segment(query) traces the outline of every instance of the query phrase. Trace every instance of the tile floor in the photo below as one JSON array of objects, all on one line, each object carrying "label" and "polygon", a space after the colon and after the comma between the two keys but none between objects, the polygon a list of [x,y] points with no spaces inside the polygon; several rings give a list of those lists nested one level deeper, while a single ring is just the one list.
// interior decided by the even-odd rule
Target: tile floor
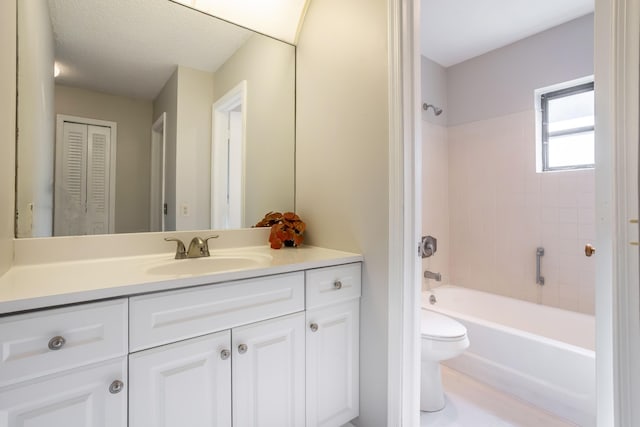
[{"label": "tile floor", "polygon": [[575,427],[575,426],[548,413],[476,381],[471,378],[456,371],[443,367],[443,384],[445,389],[447,404],[444,410],[434,413],[421,412],[421,427]]}]

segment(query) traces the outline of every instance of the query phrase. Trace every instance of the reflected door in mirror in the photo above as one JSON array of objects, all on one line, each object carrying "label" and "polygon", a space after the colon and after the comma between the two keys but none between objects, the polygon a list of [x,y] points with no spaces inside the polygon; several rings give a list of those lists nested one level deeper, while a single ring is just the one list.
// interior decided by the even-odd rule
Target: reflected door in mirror
[{"label": "reflected door in mirror", "polygon": [[59,115],[57,121],[56,156],[56,168],[54,186],[54,235],[59,236],[95,234],[103,234],[113,232],[113,194],[115,189],[112,185],[112,176],[115,169],[115,151],[116,123]]}]

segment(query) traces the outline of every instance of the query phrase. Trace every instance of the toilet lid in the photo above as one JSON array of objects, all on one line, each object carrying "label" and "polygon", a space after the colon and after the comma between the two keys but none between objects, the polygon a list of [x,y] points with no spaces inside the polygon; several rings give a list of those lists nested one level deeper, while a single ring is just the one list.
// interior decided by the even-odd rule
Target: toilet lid
[{"label": "toilet lid", "polygon": [[425,309],[421,309],[421,336],[425,338],[448,340],[465,337],[467,331],[464,325],[453,319],[438,313]]}]

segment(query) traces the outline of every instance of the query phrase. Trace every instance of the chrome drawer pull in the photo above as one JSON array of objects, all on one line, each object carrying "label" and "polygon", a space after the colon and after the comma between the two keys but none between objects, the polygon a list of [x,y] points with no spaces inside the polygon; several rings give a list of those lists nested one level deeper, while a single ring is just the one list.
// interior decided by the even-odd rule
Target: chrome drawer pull
[{"label": "chrome drawer pull", "polygon": [[246,344],[242,344],[238,346],[238,352],[241,354],[243,354],[247,352],[248,348]]},{"label": "chrome drawer pull", "polygon": [[311,323],[309,327],[312,332],[316,332],[318,329],[319,328],[317,323]]},{"label": "chrome drawer pull", "polygon": [[334,287],[337,291],[338,290],[342,288],[342,284],[340,280],[336,280],[334,283]]},{"label": "chrome drawer pull", "polygon": [[59,350],[65,345],[66,341],[64,337],[60,336],[56,336],[52,338],[51,338],[48,343],[48,348],[51,350]]},{"label": "chrome drawer pull", "polygon": [[226,360],[230,357],[231,353],[228,349],[223,349],[220,353],[220,357],[222,360]]},{"label": "chrome drawer pull", "polygon": [[124,387],[124,383],[119,380],[115,380],[110,384],[109,388],[109,392],[112,394],[116,394],[122,391]]}]

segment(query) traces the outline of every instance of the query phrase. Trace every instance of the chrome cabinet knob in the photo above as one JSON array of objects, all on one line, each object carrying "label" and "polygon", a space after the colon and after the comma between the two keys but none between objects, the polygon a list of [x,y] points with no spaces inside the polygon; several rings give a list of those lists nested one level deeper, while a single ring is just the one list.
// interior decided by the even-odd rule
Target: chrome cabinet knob
[{"label": "chrome cabinet knob", "polygon": [[109,392],[112,394],[116,394],[122,391],[124,387],[124,383],[119,380],[115,380],[110,384],[109,388]]},{"label": "chrome cabinet knob", "polygon": [[311,323],[309,327],[312,332],[316,332],[318,329],[319,328],[317,323]]},{"label": "chrome cabinet knob", "polygon": [[342,286],[343,286],[341,281],[340,280],[336,280],[334,283],[334,289],[338,290],[342,288]]},{"label": "chrome cabinet knob", "polygon": [[246,344],[242,344],[238,346],[238,352],[241,354],[243,354],[247,352],[248,348]]},{"label": "chrome cabinet knob", "polygon": [[223,349],[220,353],[220,357],[222,360],[226,360],[230,357],[231,353],[228,349]]},{"label": "chrome cabinet knob", "polygon": [[64,337],[60,336],[56,336],[52,338],[51,338],[48,343],[48,348],[51,350],[59,350],[65,345],[66,341]]}]

